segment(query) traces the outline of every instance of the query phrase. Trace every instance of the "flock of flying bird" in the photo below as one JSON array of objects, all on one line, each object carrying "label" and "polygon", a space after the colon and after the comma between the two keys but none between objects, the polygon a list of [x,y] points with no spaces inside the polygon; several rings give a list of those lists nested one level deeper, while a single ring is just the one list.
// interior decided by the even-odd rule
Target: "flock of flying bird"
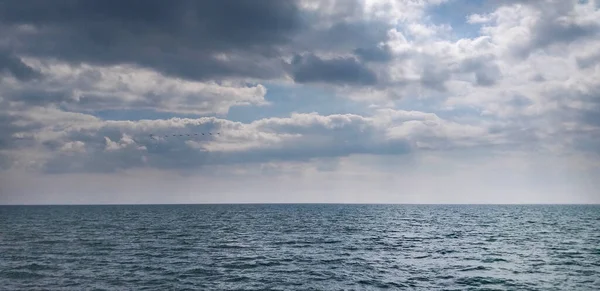
[{"label": "flock of flying bird", "polygon": [[[211,136],[214,134],[210,132],[206,132],[208,133],[196,133],[180,134],[164,135],[159,135],[149,134],[150,138],[155,139],[156,139],[159,137],[167,138],[186,137],[204,136],[207,135]],[[220,132],[217,132],[216,135],[220,135]]]}]

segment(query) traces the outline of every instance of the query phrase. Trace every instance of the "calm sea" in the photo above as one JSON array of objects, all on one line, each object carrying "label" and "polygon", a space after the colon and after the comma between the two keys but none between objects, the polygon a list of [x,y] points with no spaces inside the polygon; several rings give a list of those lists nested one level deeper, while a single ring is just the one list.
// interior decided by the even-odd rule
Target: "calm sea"
[{"label": "calm sea", "polygon": [[538,206],[324,205],[173,205],[131,206],[0,206],[0,289],[5,290],[381,290],[600,290],[600,206]]}]

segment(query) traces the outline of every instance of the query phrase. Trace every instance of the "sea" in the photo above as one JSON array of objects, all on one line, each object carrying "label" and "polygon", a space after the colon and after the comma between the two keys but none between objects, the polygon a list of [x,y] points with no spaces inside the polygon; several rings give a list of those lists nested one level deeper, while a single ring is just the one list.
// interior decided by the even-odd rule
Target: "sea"
[{"label": "sea", "polygon": [[203,205],[4,206],[0,206],[0,290],[600,290],[600,205],[365,205],[343,204],[256,204],[222,205]]}]

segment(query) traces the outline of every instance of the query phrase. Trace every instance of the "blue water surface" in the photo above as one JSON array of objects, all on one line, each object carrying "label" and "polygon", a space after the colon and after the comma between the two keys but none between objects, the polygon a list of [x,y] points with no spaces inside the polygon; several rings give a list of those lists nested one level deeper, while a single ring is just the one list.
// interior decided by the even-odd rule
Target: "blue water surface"
[{"label": "blue water surface", "polygon": [[600,206],[518,205],[509,206],[439,205],[289,205],[163,205],[111,206],[0,206],[0,290],[384,290],[600,290]]}]

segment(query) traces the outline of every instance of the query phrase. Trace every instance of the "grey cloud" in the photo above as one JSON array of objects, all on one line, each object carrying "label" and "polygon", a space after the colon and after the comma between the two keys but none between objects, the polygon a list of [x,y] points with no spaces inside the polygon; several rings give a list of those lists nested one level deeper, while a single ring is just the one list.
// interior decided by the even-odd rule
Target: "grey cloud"
[{"label": "grey cloud", "polygon": [[[598,128],[598,132],[595,134],[600,134],[600,105],[597,105],[593,108],[591,108],[587,110],[582,110],[582,111],[578,113],[581,114],[582,121],[586,124],[594,126]],[[600,143],[599,145],[599,150],[600,148]]]},{"label": "grey cloud", "polygon": [[579,39],[595,35],[600,33],[600,26],[594,23],[584,24],[578,24],[571,22],[567,22],[561,21],[561,16],[566,16],[575,9],[575,5],[577,5],[577,1],[569,1],[559,0],[557,1],[552,1],[550,5],[536,5],[535,7],[542,11],[542,17],[538,23],[534,26],[533,43],[533,47],[545,47],[558,42],[570,43]]},{"label": "grey cloud", "polygon": [[597,22],[579,23],[575,23],[574,18],[569,15],[581,1],[551,0],[534,0],[530,1],[518,0],[499,1],[498,5],[508,5],[517,3],[527,5],[540,12],[540,17],[532,27],[531,38],[527,46],[514,48],[513,54],[522,57],[528,57],[531,52],[540,49],[544,49],[555,44],[576,42],[588,38],[600,35],[600,26]]},{"label": "grey cloud", "polygon": [[[21,1],[0,1],[0,25],[7,34],[11,48],[19,54],[43,58],[53,58],[74,64],[85,63],[104,65],[123,64],[133,64],[159,71],[165,74],[195,80],[210,80],[226,78],[247,78],[272,79],[282,77],[285,73],[284,57],[307,51],[311,52],[324,51],[339,53],[356,51],[365,60],[385,60],[385,52],[374,51],[368,46],[387,39],[385,24],[374,21],[367,22],[357,17],[351,20],[345,19],[350,13],[358,17],[362,11],[360,2],[355,1],[351,3],[346,1],[326,3],[336,8],[330,11],[346,11],[343,16],[321,11],[310,12],[301,10],[296,1],[280,0],[252,1],[248,0],[234,1],[193,1],[189,0],[163,1],[128,1],[125,5],[120,1],[109,0],[42,2],[25,0]],[[346,80],[348,76],[332,76],[331,80]],[[358,78],[370,84],[372,76]],[[35,29],[23,29],[23,25],[29,25]],[[331,24],[322,27],[322,22]]]},{"label": "grey cloud", "polygon": [[591,68],[600,63],[600,52],[594,52],[596,53],[589,54],[582,56],[576,57],[576,63],[579,69],[586,69]]},{"label": "grey cloud", "polygon": [[[398,113],[402,118],[395,117],[390,120],[384,115],[372,118],[348,114],[337,114],[325,116],[314,114],[297,114],[287,118],[269,118],[246,124],[213,118],[193,119],[180,119],[128,122],[101,122],[88,127],[67,129],[67,135],[45,143],[47,150],[58,152],[44,165],[43,170],[50,173],[81,172],[107,172],[139,167],[148,167],[161,169],[190,170],[223,165],[272,162],[277,161],[307,161],[317,158],[334,158],[360,154],[385,155],[400,155],[412,152],[418,141],[429,145],[430,150],[493,146],[494,141],[484,134],[476,136],[466,136],[463,131],[483,133],[480,129],[455,123],[449,123],[432,115],[423,119],[423,114]],[[217,131],[223,133],[218,136],[174,137],[169,135],[191,133],[203,131]],[[66,144],[80,141],[85,147],[83,152],[65,150]],[[151,132],[159,136],[168,135],[166,139],[152,140],[148,136]],[[190,146],[188,141],[198,141],[203,150]],[[107,150],[106,136],[112,141],[114,150]],[[390,136],[390,126],[398,128],[401,132]],[[135,143],[131,142],[126,136],[131,136]],[[237,149],[232,151],[229,145]]]},{"label": "grey cloud", "polygon": [[516,94],[518,95],[514,95],[508,102],[511,106],[520,108],[532,105],[533,104],[531,100],[525,96]]},{"label": "grey cloud", "polygon": [[483,71],[478,71],[475,73],[476,79],[476,83],[478,86],[482,86],[486,87],[493,86],[497,81],[495,77],[498,74],[493,74],[496,72],[490,73]]},{"label": "grey cloud", "polygon": [[421,75],[420,82],[422,86],[439,91],[445,92],[446,90],[445,82],[450,79],[452,75],[450,71],[442,67],[439,67],[432,64],[426,64],[423,68]]},{"label": "grey cloud", "polygon": [[232,82],[222,86],[215,82],[200,83],[171,78],[166,78],[157,73],[130,67],[112,68],[102,68],[87,66],[66,68],[55,64],[42,67],[46,76],[41,80],[24,84],[6,81],[1,87],[1,94],[5,100],[14,101],[32,106],[58,105],[65,109],[82,112],[91,112],[101,110],[150,110],[158,112],[171,112],[187,114],[217,114],[225,112],[230,107],[236,104],[255,104],[264,102],[264,96],[267,92],[264,86],[256,84],[254,86],[239,82]]},{"label": "grey cloud", "polygon": [[[358,115],[344,114],[322,116],[315,114],[292,115],[288,118],[270,118],[246,124],[213,118],[128,121],[99,121],[95,119],[86,120],[85,115],[75,116],[69,115],[55,119],[67,124],[56,122],[35,123],[34,128],[28,131],[47,137],[42,141],[37,141],[25,148],[45,148],[43,152],[52,153],[42,164],[41,170],[48,173],[89,172],[112,172],[130,168],[147,167],[162,169],[187,170],[230,164],[261,163],[276,161],[306,161],[318,158],[335,158],[358,154],[393,155],[410,153],[413,149],[414,139],[440,145],[439,128],[434,127],[414,136],[388,138],[387,127],[372,119]],[[198,132],[222,132],[220,136],[172,137],[171,134],[185,134]],[[428,123],[418,115],[408,119],[399,119],[395,122],[413,121],[424,124]],[[198,141],[201,147],[211,147],[208,152],[189,146],[188,141]],[[165,140],[154,140],[149,137],[151,133],[163,137],[169,135]],[[13,161],[14,156],[3,155],[1,159]],[[226,150],[228,145],[241,148],[235,151]],[[18,121],[26,125],[22,116]],[[107,144],[106,138],[110,139],[112,145]]]},{"label": "grey cloud", "polygon": [[[543,117],[538,116],[537,121],[542,120],[546,122],[539,124],[538,129],[546,139],[544,142],[556,146],[561,146],[571,150],[587,152],[591,152],[595,154],[600,154],[600,123],[600,83],[596,82],[593,84],[583,82],[578,86],[584,86],[585,88],[573,88],[567,84],[552,88],[542,94],[547,101],[557,105],[556,109],[547,111]],[[535,124],[536,119],[529,120],[530,124]],[[551,122],[552,126],[550,129],[547,122]],[[519,105],[512,105],[516,107]]]},{"label": "grey cloud", "polygon": [[2,170],[2,171],[10,169],[12,166],[13,162],[10,156],[8,155],[0,154],[0,170]]},{"label": "grey cloud", "polygon": [[[382,74],[378,81],[378,85],[393,86],[396,88],[409,87],[413,85],[419,85],[420,87],[441,92],[447,92],[446,82],[456,78],[463,74],[474,77],[474,84],[478,86],[488,87],[496,84],[502,77],[500,69],[496,63],[499,57],[492,55],[469,56],[462,58],[457,58],[449,59],[431,52],[424,52],[420,51],[416,48],[411,48],[403,52],[401,56],[393,56],[397,66],[412,66],[412,63],[417,63],[416,67],[420,76],[419,80],[397,78],[394,80],[390,80],[389,75]],[[372,61],[378,59],[385,61],[389,48],[387,47],[367,50],[357,50],[356,53],[367,61]],[[395,74],[403,74],[395,72]]]},{"label": "grey cloud", "polygon": [[530,80],[534,81],[535,82],[542,82],[546,81],[546,78],[541,74],[537,73],[531,77],[530,76]]},{"label": "grey cloud", "polygon": [[35,86],[30,86],[30,87],[14,89],[5,89],[4,95],[7,100],[22,102],[32,106],[41,106],[46,105],[50,103],[55,103],[59,104],[63,102],[67,102],[72,100],[70,90],[59,89],[59,90],[47,88],[42,88]]},{"label": "grey cloud", "polygon": [[[344,21],[344,19],[359,17],[364,12],[363,5],[362,1],[358,0],[337,0],[317,1],[309,0],[308,2],[313,6],[316,13],[311,15],[312,16],[311,20],[321,20],[324,18],[329,19],[334,22],[339,22]],[[304,1],[306,0],[299,0]]]},{"label": "grey cloud", "polygon": [[[341,115],[325,117],[307,116],[307,120],[273,119],[254,124],[256,131],[249,132],[249,138],[256,134],[271,132],[279,136],[287,134],[301,134],[301,137],[285,138],[274,144],[264,144],[259,147],[246,150],[230,152],[215,151],[215,152],[200,151],[187,145],[186,141],[195,140],[205,144],[214,140],[215,136],[206,136],[195,138],[169,136],[166,140],[156,141],[145,137],[151,132],[161,136],[173,133],[191,133],[205,131],[220,131],[225,141],[243,143],[248,141],[235,139],[226,132],[228,128],[235,133],[236,123],[208,119],[200,123],[188,122],[184,128],[142,129],[130,126],[136,123],[119,122],[105,125],[97,129],[92,128],[85,130],[73,131],[65,138],[45,145],[48,150],[57,151],[66,141],[80,141],[85,143],[85,152],[77,153],[59,153],[44,164],[43,171],[49,173],[84,172],[110,172],[128,168],[145,167],[145,166],[164,169],[187,169],[208,167],[225,164],[261,163],[275,161],[307,161],[314,158],[332,158],[346,156],[353,154],[399,154],[411,152],[410,146],[405,140],[385,141],[381,130],[369,125],[369,120],[358,116],[350,117]],[[123,134],[131,135],[138,144],[120,144],[123,148],[113,151],[106,151],[104,136],[119,144]],[[147,149],[138,149],[142,144]]]},{"label": "grey cloud", "polygon": [[486,87],[492,86],[496,84],[498,80],[502,77],[500,70],[498,66],[495,62],[495,58],[492,56],[479,56],[465,59],[460,64],[458,71],[461,73],[474,73],[476,81],[476,85]]},{"label": "grey cloud", "polygon": [[3,112],[0,112],[0,149],[6,149],[15,147],[18,145],[15,143],[16,139],[12,135],[19,132],[23,129],[16,125],[12,124],[19,119],[17,117],[9,115]]},{"label": "grey cloud", "polygon": [[[580,93],[581,99],[587,104],[587,108],[580,110],[580,114],[583,124],[594,126],[597,130],[596,134],[600,134],[600,83],[595,86],[596,87],[591,88],[590,92]],[[600,142],[598,145],[598,150],[600,153]]]},{"label": "grey cloud", "polygon": [[[274,44],[287,42],[287,35],[300,28],[299,10],[293,1],[280,0],[255,2],[246,0],[236,1],[157,1],[129,1],[125,4],[120,1],[107,0],[101,1],[62,1],[53,3],[24,0],[19,2],[9,1],[2,1],[2,22],[9,24],[31,24],[42,28],[47,27],[65,30],[65,33],[90,33],[90,38],[100,46],[105,45],[109,46],[134,43],[125,39],[132,36],[137,41],[147,41],[138,45],[148,45],[174,52],[178,49],[191,48],[212,50],[217,49],[235,49],[242,46],[247,49],[257,46],[264,48],[263,44]],[[158,40],[174,40],[170,43],[147,43],[153,35]],[[33,6],[39,9],[26,9]],[[81,27],[68,27],[76,24]]]},{"label": "grey cloud", "polygon": [[597,105],[587,109],[561,108],[560,113],[555,114],[555,118],[564,122],[576,122],[578,126],[567,128],[560,126],[556,129],[558,131],[557,138],[568,143],[575,150],[600,154],[600,106]]},{"label": "grey cloud", "polygon": [[[337,158],[356,154],[395,155],[411,153],[419,141],[432,150],[494,145],[493,137],[483,134],[482,128],[445,121],[432,114],[408,112],[383,112],[372,117],[348,114],[338,114],[323,116],[316,114],[294,114],[288,118],[267,118],[247,124],[214,118],[125,121],[102,121],[87,115],[55,111],[48,113],[35,113],[29,117],[25,116],[10,120],[9,124],[23,124],[33,127],[27,131],[36,135],[29,146],[17,150],[42,149],[41,153],[52,153],[39,162],[43,171],[50,173],[85,172],[112,172],[130,168],[147,167],[162,169],[187,170],[223,165],[270,162],[275,161],[307,161],[317,158]],[[199,132],[222,132],[219,136],[172,137],[172,134],[186,134]],[[3,159],[12,161],[16,156],[4,155]],[[168,138],[151,139],[149,134]],[[40,114],[52,114],[41,118]],[[390,129],[396,129],[391,136]]]},{"label": "grey cloud", "polygon": [[393,57],[388,45],[387,45],[382,48],[374,46],[366,48],[358,48],[354,50],[354,53],[361,58],[364,62],[386,62],[391,61]]},{"label": "grey cloud", "polygon": [[[35,143],[34,139],[29,135],[25,135],[21,137],[15,136],[15,134],[23,133],[28,134],[35,130],[42,128],[43,124],[38,122],[30,123],[19,123],[24,119],[17,115],[8,113],[10,112],[0,110],[0,150],[14,149],[16,148],[33,146]],[[6,106],[6,103],[0,101],[0,106]]]},{"label": "grey cloud", "polygon": [[35,70],[23,62],[20,58],[9,52],[4,50],[0,50],[0,74],[9,74],[13,76],[17,79],[23,81],[28,81],[37,78],[41,77],[41,73]]},{"label": "grey cloud", "polygon": [[[347,52],[359,49],[365,49],[365,45],[370,46],[374,46],[388,38],[387,34],[388,24],[375,21],[368,21],[361,20],[354,22],[342,21],[323,28],[315,26],[310,30],[306,30],[298,34],[294,39],[294,47],[300,51],[320,51]],[[318,25],[320,21],[326,21],[321,19],[316,19],[315,21]]]},{"label": "grey cloud", "polygon": [[306,83],[319,82],[343,84],[364,85],[373,85],[377,83],[377,78],[376,74],[364,65],[353,58],[347,57],[340,57],[332,59],[322,59],[313,54],[309,54],[302,56],[297,54],[293,59],[291,65],[291,69],[294,80],[299,83]]},{"label": "grey cloud", "polygon": [[[255,129],[257,133],[270,133],[282,137],[281,141],[270,145],[266,143],[261,147],[239,152],[219,153],[207,153],[202,157],[204,163],[223,163],[227,164],[234,163],[252,163],[278,160],[297,161],[306,161],[313,158],[339,157],[362,153],[379,154],[400,154],[410,152],[410,147],[403,141],[386,142],[382,129],[372,125],[370,120],[361,116],[348,114],[323,116],[309,114],[288,118],[277,118],[261,120],[251,124]],[[232,125],[222,125],[221,131],[227,139],[227,128]],[[284,137],[284,135],[301,135],[297,137]]]},{"label": "grey cloud", "polygon": [[[37,142],[31,135],[31,133],[43,127],[43,124],[35,122],[31,123],[23,123],[23,118],[18,115],[2,109],[8,107],[7,102],[0,101],[0,170],[4,169],[8,169],[14,164],[16,157],[12,155],[12,150],[23,149],[27,149],[36,146]],[[18,136],[18,134],[23,134],[22,136]]]},{"label": "grey cloud", "polygon": [[[568,120],[575,121],[581,125],[588,125],[597,126],[600,131],[600,82],[596,82],[595,84],[588,84],[584,90],[574,90],[567,87],[549,92],[551,100],[557,102],[561,109],[558,113]],[[571,102],[575,102],[579,101],[583,104],[583,108],[571,106]],[[565,96],[569,96],[571,98],[565,98]]]},{"label": "grey cloud", "polygon": [[[292,35],[305,27],[298,9],[293,1],[280,0],[254,1],[129,1],[125,4],[120,1],[68,1],[50,2],[28,1],[0,1],[0,23],[15,28],[9,37],[16,41],[14,47],[21,54],[56,58],[74,63],[85,62],[100,64],[132,63],[158,70],[164,73],[188,78],[203,79],[230,76],[273,78],[281,75],[277,58],[280,53],[280,47],[288,43]],[[22,24],[33,25],[36,30],[24,32],[15,27]],[[229,60],[218,59],[215,55],[221,53],[231,55]]]}]

